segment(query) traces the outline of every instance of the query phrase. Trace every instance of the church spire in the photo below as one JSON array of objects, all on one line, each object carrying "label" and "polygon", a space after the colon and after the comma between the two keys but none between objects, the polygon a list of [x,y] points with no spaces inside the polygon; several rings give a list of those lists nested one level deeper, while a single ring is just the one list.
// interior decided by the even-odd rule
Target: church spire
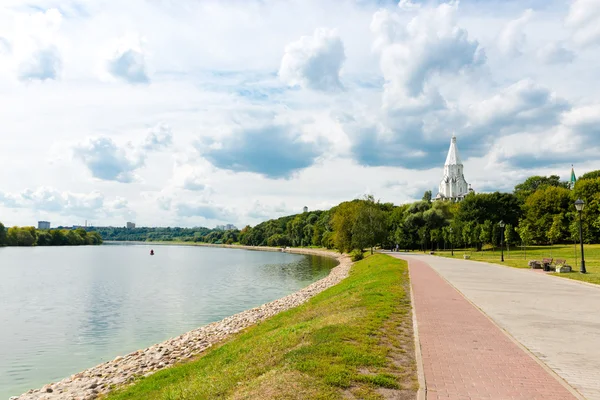
[{"label": "church spire", "polygon": [[462,162],[460,158],[456,144],[457,138],[456,140],[456,135],[453,133],[450,146],[445,164],[446,166],[451,165],[462,165]]}]

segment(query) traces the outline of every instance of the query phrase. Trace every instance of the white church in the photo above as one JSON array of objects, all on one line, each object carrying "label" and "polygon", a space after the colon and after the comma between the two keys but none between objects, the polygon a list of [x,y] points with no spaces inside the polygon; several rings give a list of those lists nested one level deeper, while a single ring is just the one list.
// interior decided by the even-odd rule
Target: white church
[{"label": "white church", "polygon": [[465,180],[463,172],[463,165],[459,155],[456,143],[457,141],[456,137],[453,133],[451,140],[450,146],[444,167],[444,174],[439,186],[439,191],[435,199],[436,200],[461,201],[468,194],[474,190],[469,185]]}]

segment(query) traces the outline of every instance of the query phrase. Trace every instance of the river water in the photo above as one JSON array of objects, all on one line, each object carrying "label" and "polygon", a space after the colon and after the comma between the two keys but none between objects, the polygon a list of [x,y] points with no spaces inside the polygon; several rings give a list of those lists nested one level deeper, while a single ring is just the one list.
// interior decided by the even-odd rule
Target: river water
[{"label": "river water", "polygon": [[[284,253],[190,246],[104,245],[100,246],[65,247],[0,248],[0,400],[37,388],[103,362],[178,335],[195,328],[287,295],[327,275],[337,261],[328,258]],[[149,255],[151,247],[155,252],[154,256]]]}]

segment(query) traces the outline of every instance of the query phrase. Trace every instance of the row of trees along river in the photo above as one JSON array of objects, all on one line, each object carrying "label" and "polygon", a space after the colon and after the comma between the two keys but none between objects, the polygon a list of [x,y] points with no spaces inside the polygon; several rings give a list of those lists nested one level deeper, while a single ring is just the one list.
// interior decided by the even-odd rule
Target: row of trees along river
[{"label": "row of trees along river", "polygon": [[574,201],[579,198],[587,202],[583,214],[583,234],[585,243],[600,243],[600,170],[584,174],[572,188],[557,176],[532,176],[516,186],[512,193],[471,193],[460,203],[431,201],[431,192],[426,192],[423,200],[399,206],[375,201],[373,197],[344,202],[327,211],[317,211],[266,221],[254,227],[245,227],[240,233],[240,243],[245,245],[298,246],[321,246],[347,251],[378,246],[391,248],[398,244],[402,249],[413,250],[419,249],[423,250],[447,247],[471,247],[480,250],[485,245],[499,245],[501,238],[500,220],[505,222],[505,240],[508,245],[555,244],[578,239],[578,219]]},{"label": "row of trees along river", "polygon": [[573,202],[580,197],[587,203],[583,213],[583,234],[585,243],[600,243],[600,170],[582,175],[573,188],[556,176],[532,176],[516,186],[511,193],[471,193],[460,203],[444,202],[432,202],[431,192],[426,192],[421,201],[398,206],[377,201],[371,197],[344,202],[326,211],[315,211],[269,220],[253,227],[247,226],[241,230],[220,230],[205,228],[95,228],[105,240],[134,240],[181,241],[269,246],[316,246],[348,251],[379,246],[392,249],[397,244],[404,250],[425,250],[448,247],[452,244],[455,248],[468,247],[480,250],[485,245],[499,245],[501,233],[500,220],[505,222],[505,240],[508,245],[554,244],[570,242],[578,237],[577,215]]},{"label": "row of trees along river", "polygon": [[82,228],[74,229],[61,229],[39,230],[32,226],[26,227],[11,227],[6,229],[4,225],[0,222],[0,246],[51,246],[74,245],[95,245],[102,244],[102,238],[98,232],[90,231],[89,232]]}]

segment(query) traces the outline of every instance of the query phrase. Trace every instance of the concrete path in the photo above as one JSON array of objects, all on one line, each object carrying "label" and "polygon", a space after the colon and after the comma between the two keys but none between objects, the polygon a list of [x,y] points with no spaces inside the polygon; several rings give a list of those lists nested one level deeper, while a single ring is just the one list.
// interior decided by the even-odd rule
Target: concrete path
[{"label": "concrete path", "polygon": [[[600,399],[600,288],[564,279],[534,273],[529,270],[522,270],[485,263],[444,258],[435,256],[407,254],[411,267],[411,277],[415,273],[413,284],[415,295],[417,320],[421,331],[422,320],[432,308],[457,308],[462,296],[439,297],[437,293],[445,287],[435,280],[441,276],[486,314],[498,325],[524,346],[587,399]],[[454,321],[449,324],[468,326],[474,314],[461,304],[460,308],[468,317],[464,317],[462,313],[452,312]],[[419,314],[417,291],[420,280],[423,285],[421,296],[435,300]],[[557,381],[547,372],[546,379],[550,385]],[[534,387],[540,390],[546,386],[541,382]],[[510,368],[520,368],[502,359]],[[484,361],[481,365],[481,371],[488,368]],[[482,336],[494,335],[488,330]],[[463,332],[475,330],[462,327]],[[427,378],[424,348],[423,355]],[[520,370],[518,375],[523,376],[524,371]],[[428,265],[438,273],[433,273]],[[505,344],[498,344],[502,349]]]}]

